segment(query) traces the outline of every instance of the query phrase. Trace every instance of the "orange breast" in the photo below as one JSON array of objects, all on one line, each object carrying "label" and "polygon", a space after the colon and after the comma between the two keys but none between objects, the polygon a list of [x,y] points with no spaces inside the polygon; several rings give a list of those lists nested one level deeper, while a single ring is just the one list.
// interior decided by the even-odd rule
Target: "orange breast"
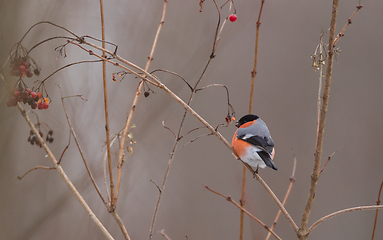
[{"label": "orange breast", "polygon": [[241,140],[237,138],[237,131],[236,131],[233,137],[232,142],[232,146],[239,157],[241,158],[245,155],[248,148],[249,146],[250,148],[251,144],[245,141]]}]

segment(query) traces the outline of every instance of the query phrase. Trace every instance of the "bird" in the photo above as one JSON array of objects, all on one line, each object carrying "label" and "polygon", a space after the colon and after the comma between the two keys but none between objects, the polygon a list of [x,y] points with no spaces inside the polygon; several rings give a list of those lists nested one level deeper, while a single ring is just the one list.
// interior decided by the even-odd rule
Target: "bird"
[{"label": "bird", "polygon": [[239,158],[253,168],[254,172],[258,174],[258,167],[265,168],[266,166],[271,168],[277,171],[277,168],[273,161],[275,153],[274,143],[268,128],[264,121],[256,115],[249,114],[244,116],[237,121],[235,126],[238,128],[235,132],[232,139],[232,146]]}]

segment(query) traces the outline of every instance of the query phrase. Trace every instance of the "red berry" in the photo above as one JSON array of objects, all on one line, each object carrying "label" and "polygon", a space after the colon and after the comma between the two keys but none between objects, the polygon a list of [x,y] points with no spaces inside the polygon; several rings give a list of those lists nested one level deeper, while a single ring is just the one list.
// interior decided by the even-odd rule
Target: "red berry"
[{"label": "red berry", "polygon": [[[38,95],[34,92],[32,92],[30,93],[33,99],[35,99],[37,96]],[[16,94],[15,93],[15,95],[16,95]]]},{"label": "red berry", "polygon": [[38,109],[41,110],[43,109],[43,103],[39,102],[41,103],[38,103]]},{"label": "red berry", "polygon": [[48,109],[49,107],[49,103],[47,102],[45,102],[43,103],[44,109]]},{"label": "red berry", "polygon": [[29,93],[26,91],[22,91],[20,94],[20,98],[23,99],[29,98],[28,97]]},{"label": "red berry", "polygon": [[27,61],[22,64],[27,68],[29,68],[30,65],[29,62],[28,63]]},{"label": "red berry", "polygon": [[32,92],[31,89],[27,88],[26,91],[30,94]]},{"label": "red berry", "polygon": [[237,16],[235,14],[231,14],[229,17],[229,19],[231,22],[235,22],[237,20]]},{"label": "red berry", "polygon": [[20,72],[20,73],[24,74],[26,71],[26,67],[24,65],[20,65],[18,69]]},{"label": "red berry", "polygon": [[39,98],[42,98],[42,93],[40,92],[38,92],[37,95]]},{"label": "red berry", "polygon": [[16,97],[20,96],[20,91],[16,90],[14,93],[15,98]]},{"label": "red berry", "polygon": [[29,78],[33,76],[33,73],[30,71],[27,72],[27,77]]},{"label": "red berry", "polygon": [[32,109],[36,109],[38,105],[35,101],[31,106]]}]

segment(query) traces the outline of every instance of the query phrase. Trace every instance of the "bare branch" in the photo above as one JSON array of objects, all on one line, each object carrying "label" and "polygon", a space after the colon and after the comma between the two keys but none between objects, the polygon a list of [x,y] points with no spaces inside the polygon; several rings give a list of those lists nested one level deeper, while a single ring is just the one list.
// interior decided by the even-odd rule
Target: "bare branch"
[{"label": "bare branch", "polygon": [[336,36],[333,42],[333,46],[337,45],[336,44],[340,39],[340,38],[344,36],[344,33],[349,25],[351,24],[353,19],[357,13],[363,6],[361,5],[357,5],[356,8],[355,12],[352,15],[348,20],[346,24],[343,28],[341,32]]},{"label": "bare branch", "polygon": [[260,220],[245,209],[233,200],[232,199],[230,195],[228,196],[226,196],[209,188],[209,187],[205,185],[205,188],[214,193],[224,198],[228,201],[232,203],[238,208],[240,209],[249,216],[256,221],[261,225],[275,237],[275,238],[280,239],[281,239],[279,236],[268,227]]},{"label": "bare branch", "polygon": [[[138,87],[136,95],[133,101],[133,103],[127,119],[126,122],[125,127],[123,132],[118,155],[117,178],[117,184],[115,197],[117,202],[120,184],[121,175],[122,159],[123,152],[126,136],[128,132],[136,105],[144,82],[142,81],[141,81]],[[154,52],[157,44],[158,38],[165,20],[167,5],[168,0],[164,0],[163,12],[162,15],[154,40],[150,54],[147,62],[145,67],[144,74],[138,75],[141,79],[146,79],[146,74],[153,59]]]},{"label": "bare branch", "polygon": [[279,200],[274,193],[262,178],[256,173],[254,173],[255,178],[261,183],[272,198],[277,204],[279,208],[285,216],[288,221],[296,233],[298,233],[299,228],[298,227],[292,218],[283,205]]},{"label": "bare branch", "polygon": [[[378,215],[378,209],[376,209],[374,224],[373,229],[372,236],[371,240],[375,239],[374,238],[377,221]],[[382,182],[379,190],[378,199],[376,203],[378,204],[376,205],[380,205],[380,198],[383,186],[383,180]]]},{"label": "bare branch", "polygon": [[35,167],[29,170],[24,174],[21,176],[16,177],[20,180],[22,180],[22,178],[23,178],[29,173],[34,170],[40,169],[51,170],[56,168],[54,167],[39,166]]},{"label": "bare branch", "polygon": [[176,139],[177,137],[173,130],[165,125],[165,121],[162,121],[162,124],[164,128],[169,130],[173,135]]},{"label": "bare branch", "polygon": [[331,157],[337,152],[333,152],[328,158],[326,162],[320,171],[319,174],[321,174],[328,163],[331,159]]},{"label": "bare branch", "polygon": [[160,234],[168,240],[171,240],[169,236],[164,232],[164,229],[162,229],[162,230],[158,232]]},{"label": "bare branch", "polygon": [[33,123],[28,116],[23,108],[20,103],[17,103],[17,106],[23,116],[32,130],[35,134],[40,142],[41,142],[42,146],[51,160],[55,168],[73,193],[79,201],[90,217],[96,224],[102,232],[106,237],[106,238],[110,240],[114,240],[114,239],[103,225],[96,216],[87,204],[86,202],[70,180],[67,176],[62,167],[58,163],[55,157],[49,148],[39,134],[38,130],[35,127]]},{"label": "bare branch", "polygon": [[350,208],[344,209],[330,214],[324,217],[323,217],[317,221],[307,230],[307,234],[308,234],[320,224],[329,219],[342,214],[354,211],[372,210],[379,209],[383,208],[383,205],[377,205],[375,206],[362,206]]},{"label": "bare branch", "polygon": [[63,108],[68,124],[71,133],[75,141],[76,145],[78,149],[82,159],[85,167],[92,183],[94,186],[100,198],[106,207],[108,208],[108,204],[107,203],[103,197],[97,185],[89,168],[84,155],[81,148],[77,137],[75,132],[73,128],[66,109],[64,101],[64,97],[63,99],[62,96],[61,87],[59,86],[62,104]]},{"label": "bare branch", "polygon": [[[292,174],[290,178],[290,183],[288,187],[287,191],[283,200],[282,204],[284,207],[286,203],[291,191],[292,187],[295,182],[295,174],[296,166],[297,162],[295,154],[293,158],[294,160],[293,168],[292,170]],[[271,230],[275,230],[274,229],[277,223],[282,212],[281,209],[280,209],[277,214],[273,224],[271,227]],[[267,240],[270,238],[271,234],[269,232],[265,240]]]},{"label": "bare branch", "polygon": [[302,217],[301,226],[299,230],[298,236],[300,240],[306,240],[308,235],[306,231],[308,224],[309,218],[314,201],[316,190],[317,184],[319,179],[319,175],[321,160],[323,144],[324,133],[327,111],[328,107],[332,72],[333,62],[334,48],[333,43],[335,35],[336,20],[337,16],[339,0],[333,0],[332,13],[330,26],[329,39],[329,45],[328,50],[327,61],[326,76],[321,108],[320,121],[317,136],[316,147],[314,156],[315,159],[313,171],[311,177],[311,181],[309,194],[305,209]]}]

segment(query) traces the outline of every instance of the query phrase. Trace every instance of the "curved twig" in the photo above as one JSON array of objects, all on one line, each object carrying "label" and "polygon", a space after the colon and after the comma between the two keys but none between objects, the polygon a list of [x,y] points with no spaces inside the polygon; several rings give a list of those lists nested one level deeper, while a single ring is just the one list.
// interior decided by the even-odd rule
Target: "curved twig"
[{"label": "curved twig", "polygon": [[61,26],[48,21],[42,21],[37,23],[36,23],[28,29],[28,31],[26,32],[18,43],[19,44],[20,44],[29,32],[36,26],[40,24],[49,24],[62,29],[74,36],[78,39],[80,39],[80,37],[71,31],[66,28]]},{"label": "curved twig", "polygon": [[379,209],[383,208],[383,205],[376,205],[371,206],[362,206],[350,208],[344,209],[330,214],[324,217],[323,217],[317,221],[307,230],[307,234],[308,234],[320,224],[329,219],[342,214],[345,213],[354,211],[371,210]]},{"label": "curved twig", "polygon": [[22,180],[22,178],[23,178],[29,173],[32,171],[39,169],[51,170],[56,168],[54,167],[38,166],[36,167],[35,167],[29,170],[24,174],[21,176],[16,177],[20,180]]},{"label": "curved twig", "polygon": [[60,71],[68,67],[79,64],[86,63],[91,63],[100,62],[104,60],[82,60],[84,61],[73,62],[62,67],[56,70],[48,76],[42,80],[38,82],[41,84],[43,83],[55,74]]},{"label": "curved twig", "polygon": [[177,137],[173,130],[165,125],[165,121],[162,121],[162,124],[164,128],[169,130],[173,135],[176,139]]},{"label": "curved twig", "polygon": [[64,36],[56,36],[54,37],[48,38],[36,44],[27,51],[27,55],[34,49],[40,45],[51,40],[58,39],[65,39],[73,41],[78,39]]},{"label": "curved twig", "polygon": [[153,71],[149,73],[153,74],[155,72],[160,71],[168,73],[176,76],[182,79],[187,85],[191,90],[192,91],[194,90],[192,86],[179,74],[168,70],[162,69],[155,69],[157,70],[153,70]]}]

